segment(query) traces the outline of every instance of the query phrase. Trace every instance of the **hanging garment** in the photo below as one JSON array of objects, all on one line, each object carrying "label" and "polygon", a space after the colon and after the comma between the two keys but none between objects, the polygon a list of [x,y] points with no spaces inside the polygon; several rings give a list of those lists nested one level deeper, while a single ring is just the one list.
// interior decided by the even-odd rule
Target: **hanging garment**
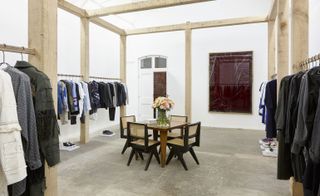
[{"label": "hanging garment", "polygon": [[77,114],[77,108],[75,104],[74,103],[75,96],[74,98],[73,94],[73,90],[76,90],[73,87],[73,83],[70,81],[65,80],[61,80],[66,86],[67,91],[67,95],[68,105],[70,115],[73,114]]},{"label": "hanging garment", "polygon": [[116,86],[117,96],[118,100],[117,101],[117,106],[122,106],[126,105],[126,93],[124,85],[118,82],[115,82]]},{"label": "hanging garment", "polygon": [[[15,66],[15,67],[29,76],[31,82],[35,111],[36,120],[37,124],[37,129],[40,151],[41,158],[43,159],[42,162],[46,161],[49,167],[52,167],[56,165],[60,162],[59,137],[59,127],[57,121],[54,105],[52,94],[52,88],[48,76],[29,63],[24,61],[18,61]],[[33,196],[44,195],[45,186],[44,165],[40,168],[33,171],[28,171],[28,187],[30,192],[26,193]]]},{"label": "hanging garment", "polygon": [[310,148],[309,152],[311,160],[315,163],[320,163],[320,94],[319,97],[318,104],[314,121],[313,129],[312,131]]},{"label": "hanging garment", "polygon": [[116,107],[114,106],[115,104],[113,103],[115,95],[115,91],[114,86],[112,83],[107,83],[109,87],[110,91],[111,98],[109,108],[109,119],[110,121],[114,121],[115,119]]},{"label": "hanging garment", "polygon": [[84,107],[83,109],[85,114],[88,114],[91,109],[90,96],[88,88],[88,84],[85,82],[81,82],[82,88],[83,86],[84,98]]},{"label": "hanging garment", "polygon": [[[291,148],[295,131],[297,121],[298,109],[298,103],[299,90],[302,77],[304,74],[304,72],[299,72],[293,76],[290,83],[288,99],[287,104],[288,105],[286,117],[286,123],[285,134],[284,136],[286,145],[290,145],[290,149]],[[299,154],[292,154],[288,152],[286,153],[291,154],[291,164],[293,172],[293,176],[294,176],[296,182],[302,182],[303,174],[305,170],[306,165],[305,164],[305,160],[304,156],[302,152]]]},{"label": "hanging garment", "polygon": [[113,87],[114,92],[113,101],[113,106],[116,107],[117,107],[117,102],[118,98],[116,97],[118,97],[115,83],[113,83],[115,82],[111,83]]},{"label": "hanging garment", "polygon": [[23,61],[17,61],[16,68],[28,75],[30,79],[33,91],[34,99],[34,103],[37,125],[37,131],[39,136],[40,148],[50,168],[60,162],[59,140],[58,136],[60,132],[54,108],[54,104],[52,94],[52,88],[48,76],[27,62]]},{"label": "hanging garment", "polygon": [[[21,133],[25,158],[27,165],[31,170],[39,169],[42,165],[40,158],[40,154],[39,149],[36,122],[33,103],[32,98],[31,86],[29,77],[23,73],[16,69],[9,66],[3,71],[8,73],[11,77],[12,82],[15,96],[17,105],[17,112],[20,125],[22,129]],[[14,184],[10,187],[12,196],[19,196],[26,191],[26,178],[24,180]]]},{"label": "hanging garment", "polygon": [[277,135],[276,125],[275,118],[275,114],[277,106],[277,80],[273,80],[269,82],[268,82],[266,86],[266,90],[265,101],[267,111],[266,122],[266,137],[269,138],[275,138]]},{"label": "hanging garment", "polygon": [[26,164],[24,156],[23,147],[21,137],[21,128],[18,121],[17,108],[16,101],[13,88],[11,79],[8,73],[0,70],[0,191],[3,195],[7,195],[7,186],[18,182],[22,180],[27,176],[26,169]]},{"label": "hanging garment", "polygon": [[289,97],[289,88],[291,80],[294,76],[286,76],[281,80],[280,87],[278,103],[278,107],[277,108],[275,117],[276,119],[276,124],[278,132],[278,165],[277,178],[281,180],[289,180],[292,175],[293,177],[293,173],[291,165],[291,148],[290,144],[286,143],[285,142],[286,119],[286,115],[288,107],[287,101]]},{"label": "hanging garment", "polygon": [[91,106],[92,110],[88,113],[90,113],[90,115],[96,113],[97,113],[97,109],[100,108],[101,108],[100,102],[99,85],[96,81],[93,81],[88,84],[88,89],[91,96],[90,95],[91,99]]},{"label": "hanging garment", "polygon": [[81,117],[84,110],[84,96],[85,96],[83,88],[81,83],[80,82],[76,82],[77,87],[78,91],[78,101],[79,109],[79,113],[78,117]]},{"label": "hanging garment", "polygon": [[106,83],[102,82],[99,82],[99,86],[100,102],[100,107],[103,108],[107,109],[111,107],[113,107],[113,100],[112,98],[110,86]]},{"label": "hanging garment", "polygon": [[265,104],[265,92],[266,84],[268,83],[264,82],[260,85],[259,91],[260,95],[259,96],[259,114],[262,118],[262,123],[264,123],[265,125],[266,121],[265,120],[266,116],[265,109],[266,111]]},{"label": "hanging garment", "polygon": [[65,83],[66,82],[60,81],[58,83],[58,117],[63,125],[68,123],[69,115],[69,111],[68,94],[67,87]]},{"label": "hanging garment", "polygon": [[311,144],[311,138],[313,130],[314,123],[316,123],[315,119],[317,110],[319,96],[320,78],[320,67],[316,67],[309,70],[303,77],[301,83],[299,95],[299,101],[298,116],[297,125],[291,150],[295,155],[299,155],[304,149],[304,154],[306,161],[306,169],[303,178],[303,182],[305,193],[312,193],[313,195],[317,195],[320,181],[319,176],[320,168],[320,164],[314,162],[310,157],[309,152]]}]

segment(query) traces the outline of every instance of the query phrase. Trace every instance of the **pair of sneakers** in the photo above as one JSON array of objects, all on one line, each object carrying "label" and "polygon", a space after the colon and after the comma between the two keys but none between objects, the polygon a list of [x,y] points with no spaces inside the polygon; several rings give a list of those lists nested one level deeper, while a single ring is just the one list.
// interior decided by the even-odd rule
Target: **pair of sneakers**
[{"label": "pair of sneakers", "polygon": [[102,136],[105,136],[110,137],[115,135],[115,133],[109,130],[105,130],[102,132]]},{"label": "pair of sneakers", "polygon": [[260,145],[267,143],[269,143],[277,140],[273,138],[262,138],[264,139],[260,139],[259,142]]},{"label": "pair of sneakers", "polygon": [[260,144],[261,151],[262,150],[270,148],[273,149],[277,149],[278,145],[277,141],[271,141],[273,142],[264,143]]},{"label": "pair of sneakers", "polygon": [[65,142],[64,141],[63,146],[67,147],[71,147],[75,145],[76,144],[74,144],[70,142]]}]

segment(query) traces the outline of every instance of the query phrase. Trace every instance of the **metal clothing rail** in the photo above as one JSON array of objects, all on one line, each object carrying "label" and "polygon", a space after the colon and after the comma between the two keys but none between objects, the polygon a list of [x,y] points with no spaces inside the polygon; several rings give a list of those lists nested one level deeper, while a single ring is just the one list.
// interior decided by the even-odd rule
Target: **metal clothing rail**
[{"label": "metal clothing rail", "polygon": [[93,76],[89,76],[90,79],[95,79],[108,80],[116,80],[121,81],[121,79],[119,78],[113,78],[103,77]]},{"label": "metal clothing rail", "polygon": [[[90,79],[94,79],[107,80],[116,80],[121,81],[121,79],[119,78],[115,78],[103,77],[93,76],[89,76]],[[81,75],[67,74],[57,74],[58,77],[63,77],[78,78],[82,78],[85,76]]]},{"label": "metal clothing rail", "polygon": [[36,50],[34,49],[32,49],[24,47],[20,47],[9,45],[4,44],[0,44],[0,51],[6,52],[21,53],[25,54],[34,55],[36,54]]},{"label": "metal clothing rail", "polygon": [[79,75],[65,74],[57,74],[58,77],[71,77],[75,78],[73,77],[79,78],[83,78],[83,75]]},{"label": "metal clothing rail", "polygon": [[318,61],[320,61],[320,54],[318,54],[314,56],[308,58],[303,61],[301,61],[298,65],[294,65],[297,67],[302,68],[300,67],[304,68],[304,67],[309,65],[311,63]]}]

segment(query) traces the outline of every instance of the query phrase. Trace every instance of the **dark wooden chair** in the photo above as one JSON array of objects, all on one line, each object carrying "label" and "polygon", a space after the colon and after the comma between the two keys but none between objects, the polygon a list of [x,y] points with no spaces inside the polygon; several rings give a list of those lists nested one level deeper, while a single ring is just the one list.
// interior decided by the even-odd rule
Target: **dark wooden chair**
[{"label": "dark wooden chair", "polygon": [[127,123],[128,131],[128,137],[129,145],[132,149],[129,158],[127,165],[129,166],[131,162],[134,155],[138,153],[140,156],[142,160],[143,158],[142,153],[146,153],[150,154],[145,167],[145,170],[148,170],[148,168],[152,159],[153,155],[155,156],[159,164],[160,164],[160,159],[159,155],[157,151],[157,146],[161,143],[158,141],[149,139],[148,129],[146,124],[145,124],[129,122]]},{"label": "dark wooden chair", "polygon": [[[169,138],[167,139],[182,138],[183,132],[183,128],[179,129],[176,129],[172,130],[169,132],[168,133],[167,137]],[[188,122],[188,118],[187,116],[177,115],[170,115],[169,119],[170,121],[171,122],[186,123]]]},{"label": "dark wooden chair", "polygon": [[128,138],[127,131],[127,122],[136,122],[136,118],[135,115],[129,115],[131,116],[126,116],[120,117],[120,138],[126,139],[126,142],[121,153],[121,154],[125,154],[124,153],[129,146],[129,142],[127,138]]},{"label": "dark wooden chair", "polygon": [[183,154],[187,152],[191,152],[190,153],[197,164],[199,165],[199,162],[195,153],[193,149],[194,146],[200,146],[200,135],[201,123],[199,122],[197,123],[191,124],[186,126],[182,139],[181,138],[177,138],[173,139],[167,141],[168,146],[170,147],[170,151],[166,164],[168,165],[175,154],[176,155],[177,155],[185,170],[188,170],[186,163],[183,157]]}]

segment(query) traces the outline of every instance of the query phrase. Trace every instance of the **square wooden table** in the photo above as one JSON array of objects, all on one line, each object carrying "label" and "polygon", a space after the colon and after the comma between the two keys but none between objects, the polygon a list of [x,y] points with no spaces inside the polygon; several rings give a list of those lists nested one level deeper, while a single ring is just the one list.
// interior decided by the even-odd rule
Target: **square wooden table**
[{"label": "square wooden table", "polygon": [[187,123],[176,122],[172,122],[167,126],[160,126],[155,123],[147,123],[147,128],[153,130],[154,140],[157,140],[158,136],[159,131],[160,133],[160,140],[161,158],[161,167],[165,167],[166,163],[166,153],[167,139],[168,131],[175,129],[180,129],[187,125]]}]

